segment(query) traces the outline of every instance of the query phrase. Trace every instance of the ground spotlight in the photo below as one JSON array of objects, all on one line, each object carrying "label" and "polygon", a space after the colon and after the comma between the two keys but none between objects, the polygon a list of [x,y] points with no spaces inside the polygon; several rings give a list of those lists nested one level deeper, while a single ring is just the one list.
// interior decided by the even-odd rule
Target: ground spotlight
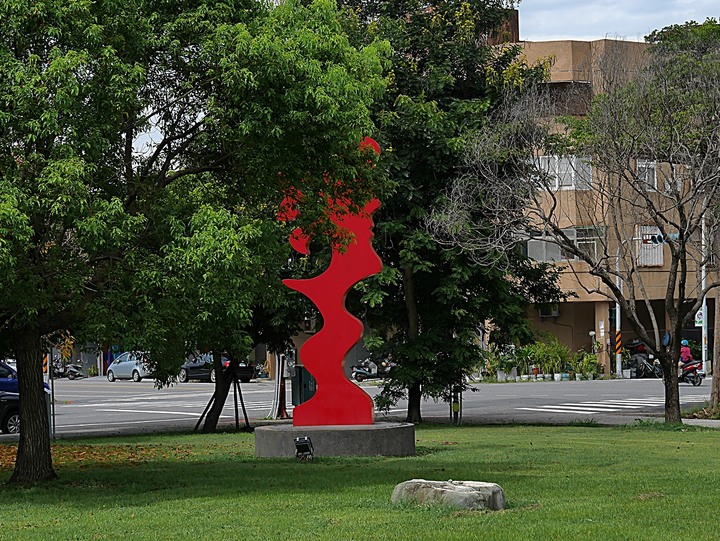
[{"label": "ground spotlight", "polygon": [[303,460],[313,460],[313,451],[314,451],[311,439],[307,436],[302,436],[294,438],[294,442],[296,451],[296,458]]}]

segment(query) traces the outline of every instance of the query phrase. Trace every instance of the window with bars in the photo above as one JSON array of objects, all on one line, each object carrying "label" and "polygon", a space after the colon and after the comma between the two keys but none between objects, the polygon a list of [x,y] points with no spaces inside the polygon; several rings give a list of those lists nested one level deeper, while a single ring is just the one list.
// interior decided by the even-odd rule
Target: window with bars
[{"label": "window with bars", "polygon": [[[588,254],[593,259],[597,259],[600,250],[603,244],[604,240],[605,231],[603,227],[591,226],[587,227],[578,226],[573,228],[563,229],[564,234],[582,251]],[[527,255],[534,260],[544,262],[554,262],[568,260],[577,260],[581,259],[570,252],[562,248],[553,242],[540,238],[535,239],[530,239],[527,244]]]},{"label": "window with bars", "polygon": [[638,182],[645,186],[646,191],[657,191],[657,165],[655,161],[638,159],[636,162]]},{"label": "window with bars", "polygon": [[590,161],[586,158],[571,156],[539,156],[539,163],[541,170],[551,176],[550,189],[568,189],[587,190],[591,189],[592,181],[592,167]]},{"label": "window with bars", "polygon": [[676,165],[666,164],[660,164],[656,161],[639,159],[636,162],[637,178],[640,184],[645,186],[645,190],[649,192],[656,191],[661,192],[666,195],[672,196],[682,191],[684,183],[688,180],[686,171]]},{"label": "window with bars", "polygon": [[[604,228],[592,226],[590,227],[576,227],[571,230],[574,234],[575,245],[582,251],[588,254],[592,260],[597,259],[599,251],[603,244],[605,233]],[[581,259],[571,255],[567,259]]]},{"label": "window with bars", "polygon": [[539,262],[557,262],[565,259],[561,253],[560,247],[555,243],[539,238],[527,240],[527,254],[529,258]]},{"label": "window with bars", "polygon": [[718,268],[718,261],[720,257],[720,232],[716,226],[707,228],[706,233],[706,263],[707,267]]},{"label": "window with bars", "polygon": [[655,226],[642,226],[637,226],[636,243],[637,241],[637,265],[645,267],[658,266],[663,266],[664,262],[664,243],[656,243],[653,239],[660,235],[660,229]]}]

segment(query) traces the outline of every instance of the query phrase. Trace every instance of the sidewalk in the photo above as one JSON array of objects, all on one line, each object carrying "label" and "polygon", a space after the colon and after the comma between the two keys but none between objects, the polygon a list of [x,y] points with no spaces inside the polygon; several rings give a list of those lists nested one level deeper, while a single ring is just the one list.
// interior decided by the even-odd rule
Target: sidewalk
[{"label": "sidewalk", "polygon": [[714,428],[720,428],[720,420],[712,419],[684,419],[683,424],[691,425],[696,426],[700,426]]}]

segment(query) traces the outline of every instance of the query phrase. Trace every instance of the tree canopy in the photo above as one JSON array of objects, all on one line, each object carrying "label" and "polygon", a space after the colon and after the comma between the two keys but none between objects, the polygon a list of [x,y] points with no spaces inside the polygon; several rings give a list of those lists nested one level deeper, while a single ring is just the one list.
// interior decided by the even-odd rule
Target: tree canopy
[{"label": "tree canopy", "polygon": [[100,340],[113,340],[121,331],[126,346],[143,349],[157,368],[174,361],[187,340],[222,348],[247,345],[252,303],[262,302],[258,289],[268,284],[264,256],[274,259],[267,240],[278,236],[265,224],[282,198],[282,188],[302,182],[304,217],[312,224],[325,214],[325,199],[339,191],[360,201],[378,190],[366,156],[357,151],[358,141],[373,130],[368,108],[385,86],[381,72],[386,46],[379,41],[358,49],[349,44],[332,1],[320,0],[307,5],[291,1],[272,6],[256,1],[114,2],[27,2],[15,0],[2,5],[3,31],[0,41],[0,269],[0,335],[18,359],[23,424],[13,482],[25,483],[54,477],[42,391],[42,337],[64,329]]},{"label": "tree canopy", "polygon": [[[527,66],[517,46],[491,47],[487,39],[507,17],[508,2],[491,0],[427,2],[407,1],[369,2],[361,1],[341,1],[349,17],[348,32],[360,43],[370,43],[377,39],[388,39],[393,49],[389,88],[384,97],[372,107],[380,131],[379,140],[384,152],[382,162],[396,189],[393,195],[384,199],[376,218],[377,250],[386,266],[382,274],[363,290],[363,301],[379,308],[367,311],[367,321],[374,332],[367,343],[391,355],[398,364],[382,393],[381,404],[386,405],[407,394],[409,400],[408,421],[420,421],[421,395],[443,397],[480,361],[478,336],[485,322],[491,319],[506,338],[528,339],[525,312],[528,299],[503,270],[475,265],[468,255],[457,249],[442,247],[426,227],[433,207],[439,204],[463,164],[464,145],[487,120],[488,112],[499,105],[504,88],[545,76],[544,66]],[[537,278],[537,269],[513,254],[517,281]]]}]

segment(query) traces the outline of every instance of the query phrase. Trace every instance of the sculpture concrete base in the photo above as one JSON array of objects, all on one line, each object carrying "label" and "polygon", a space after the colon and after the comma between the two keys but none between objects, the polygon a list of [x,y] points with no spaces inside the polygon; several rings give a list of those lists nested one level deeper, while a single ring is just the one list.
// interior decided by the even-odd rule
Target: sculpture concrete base
[{"label": "sculpture concrete base", "polygon": [[304,436],[310,437],[314,448],[314,456],[406,456],[415,454],[415,440],[414,425],[410,423],[401,423],[382,422],[369,425],[352,425],[308,426],[278,425],[256,427],[254,431],[256,457],[294,457],[296,453],[294,438]]}]

